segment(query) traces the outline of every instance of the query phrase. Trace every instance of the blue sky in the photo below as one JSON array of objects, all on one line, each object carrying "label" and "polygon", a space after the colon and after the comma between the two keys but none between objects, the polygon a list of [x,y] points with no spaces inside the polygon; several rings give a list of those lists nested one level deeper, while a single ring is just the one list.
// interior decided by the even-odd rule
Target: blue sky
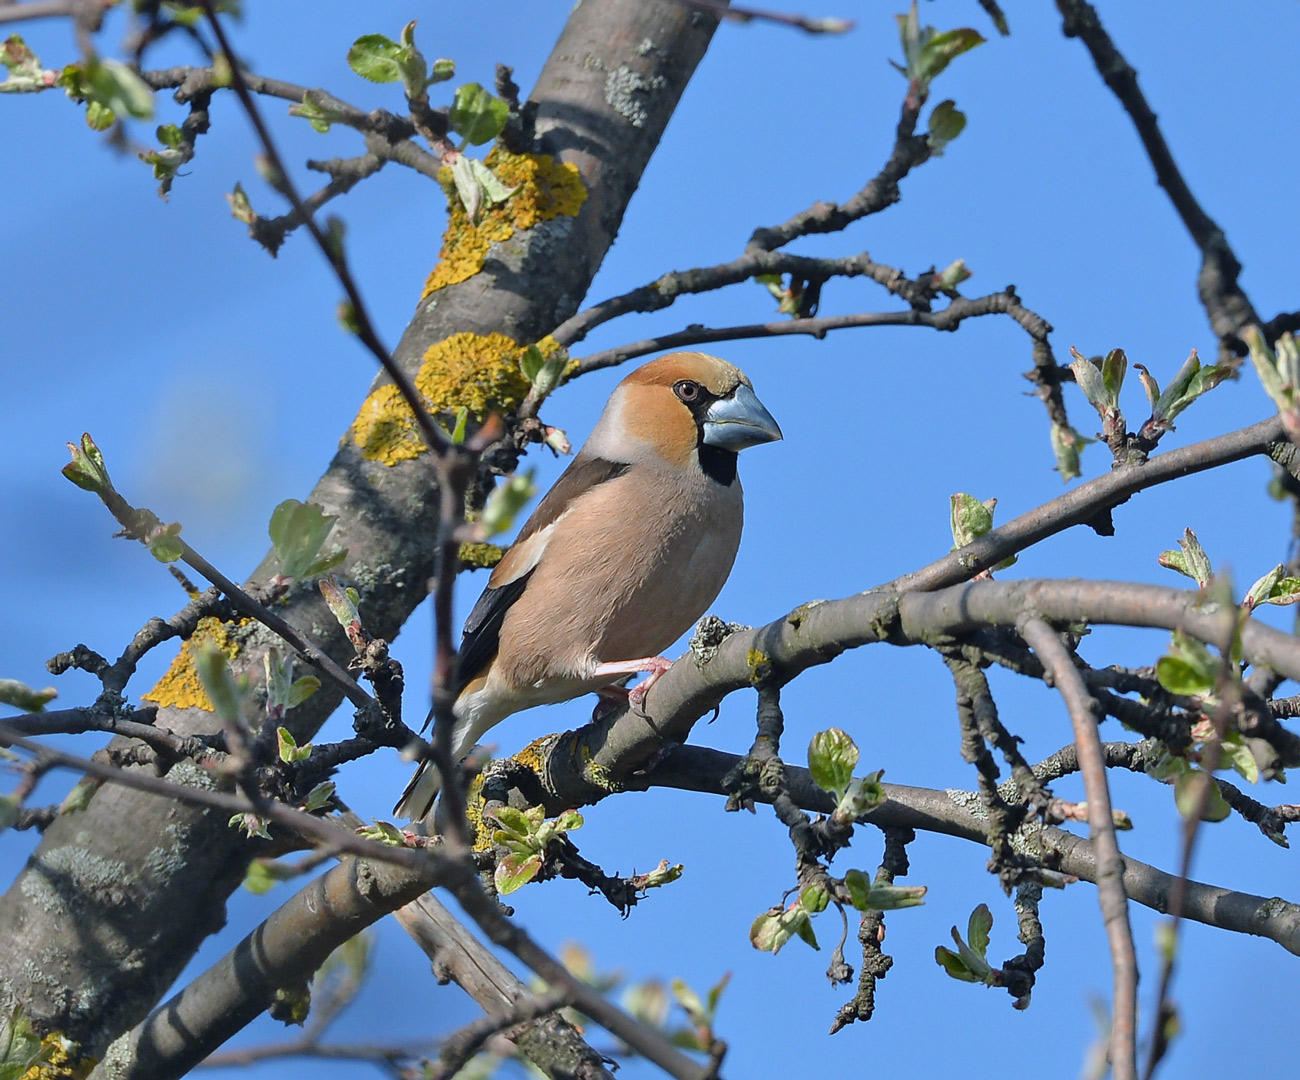
[{"label": "blue sky", "polygon": [[[138,547],[115,540],[103,509],[59,477],[66,440],[92,431],[124,493],[183,525],[189,542],[235,578],[261,559],[271,507],[309,491],[373,378],[373,362],[333,321],[339,290],[306,238],[295,235],[272,261],[228,215],[222,195],[241,180],[259,211],[281,212],[252,167],[253,140],[233,97],[213,102],[213,129],[164,204],[143,164],[105,148],[61,93],[4,99],[6,269],[0,311],[7,334],[0,366],[0,480],[9,526],[0,531],[0,597],[11,614],[0,674],[47,686],[44,659],[80,641],[114,655],[149,616],[170,613],[184,600],[167,574]],[[790,846],[770,811],[730,816],[703,797],[660,792],[611,800],[589,811],[577,844],[610,871],[647,870],[663,857],[687,866],[682,880],[650,897],[625,921],[574,883],[556,882],[517,894],[518,917],[549,946],[580,938],[601,965],[635,978],[680,976],[701,990],[732,971],[718,1022],[732,1077],[889,1070],[940,1078],[1005,1044],[1054,1075],[1074,1076],[1095,1033],[1087,1001],[1110,993],[1109,962],[1093,889],[1081,884],[1043,901],[1048,957],[1027,1013],[1012,1012],[1007,995],[950,981],[932,961],[933,948],[982,901],[994,912],[993,953],[1017,953],[1011,907],[984,868],[985,850],[930,836],[911,847],[912,881],[930,886],[927,906],[889,916],[886,949],[896,958],[870,1024],[823,1034],[849,990],[829,988],[822,974],[838,920],[821,917],[822,955],[794,944],[776,958],[749,949],[747,926],[794,881]],[[1120,346],[1164,383],[1194,346],[1211,359],[1215,344],[1195,294],[1196,251],[1158,186],[1127,119],[1047,4],[1007,4],[1013,36],[998,39],[974,0],[923,3],[922,18],[942,29],[971,24],[991,39],[940,76],[931,99],[954,98],[969,120],[963,136],[904,182],[902,203],[839,234],[799,242],[796,252],[870,255],[913,274],[963,257],[975,275],[962,290],[976,296],[1015,283],[1025,304],[1051,321],[1057,358]],[[889,327],[716,347],[748,372],[787,438],[743,455],[747,538],[715,610],[728,619],[759,625],[810,599],[847,595],[927,562],[948,550],[948,495],[997,496],[1003,521],[1060,493],[1040,403],[1025,395],[1030,342],[1009,320],[982,319],[952,334]],[[779,222],[818,199],[846,200],[886,160],[904,89],[891,7],[847,2],[810,13],[857,17],[858,29],[842,38],[813,38],[771,25],[723,26],[673,119],[588,300],[738,254],[755,225]],[[1100,15],[1136,69],[1186,178],[1246,264],[1242,283],[1265,318],[1294,306],[1294,132],[1300,107],[1290,80],[1300,9],[1286,0],[1265,0],[1244,12],[1204,0],[1178,5],[1102,4]],[[498,60],[529,88],[570,8],[558,3],[454,5],[252,3],[236,43],[256,69],[372,106],[398,107],[397,91],[361,82],[343,60],[352,39],[418,19],[423,52],[455,58],[459,80],[489,83]],[[1287,555],[1289,513],[1265,497],[1266,465],[1247,462],[1141,495],[1118,510],[1111,540],[1075,530],[1028,551],[1005,577],[1088,576],[1179,584],[1154,558],[1191,525],[1215,561],[1248,582]],[[836,723],[859,740],[863,764],[902,784],[968,788],[945,668],[930,653],[874,647],[807,674],[786,690],[786,757],[798,763],[813,732]],[[1175,993],[1185,1022],[1166,1075],[1212,1077],[1229,1065],[1261,1080],[1293,1076],[1292,1055],[1250,1026],[1299,1006],[1292,958],[1274,944],[1190,926]],[[331,208],[346,218],[352,263],[385,341],[396,343],[437,254],[446,213],[439,190],[392,165]],[[422,955],[390,924],[378,930],[377,968],[364,995],[336,1027],[338,1039],[430,1037],[474,1015],[460,992],[434,986]],[[1204,830],[1196,868],[1200,878],[1265,895],[1300,896],[1294,856],[1237,819]],[[700,322],[718,325],[775,318],[766,291],[750,284],[602,326],[582,347],[594,350]],[[1134,856],[1173,869],[1180,826],[1168,788],[1120,775],[1113,797],[1139,824],[1121,843]],[[1004,720],[1037,758],[1069,741],[1069,720],[1053,692],[993,673]],[[1264,418],[1272,406],[1249,373],[1193,406],[1163,446],[1180,446]],[[385,815],[408,770],[394,755],[378,755],[341,778],[342,793],[361,814]],[[621,372],[606,370],[558,391],[543,413],[579,443]],[[339,128],[322,137],[272,103],[266,110],[288,161],[357,153],[356,137]],[[1082,649],[1092,662],[1152,663],[1165,646],[1163,634],[1097,632]],[[204,967],[284,898],[239,893],[193,969]],[[397,640],[415,713],[424,707],[431,633],[425,607]],[[493,733],[506,753],[538,734],[583,722],[588,702],[513,717]],[[741,753],[752,738],[752,700],[737,694],[699,740]],[[823,314],[898,308],[879,286],[860,280],[827,285]],[[75,58],[70,29],[46,22],[26,34],[49,67]],[[1155,994],[1154,916],[1134,909],[1146,1009]],[[880,842],[866,829],[834,865],[875,870]],[[90,701],[95,682],[76,672],[59,679],[60,704]],[[0,835],[6,881],[31,849],[30,836]],[[171,656],[161,650],[131,687],[143,693]],[[1080,394],[1066,396],[1076,427],[1095,430]],[[1084,452],[1085,478],[1108,468],[1102,448]],[[336,1066],[276,1065],[291,1075],[334,1075]],[[154,56],[157,67],[190,59],[178,43]],[[47,779],[38,798],[56,801],[71,778]],[[1133,423],[1145,416],[1136,384],[1124,397]],[[278,1026],[263,1019],[241,1038],[274,1039]],[[543,484],[564,464],[533,454]],[[465,578],[460,598],[466,611],[482,580]],[[1295,799],[1273,784],[1263,802]],[[323,737],[347,732],[340,714]],[[183,114],[163,100],[160,120]]]}]

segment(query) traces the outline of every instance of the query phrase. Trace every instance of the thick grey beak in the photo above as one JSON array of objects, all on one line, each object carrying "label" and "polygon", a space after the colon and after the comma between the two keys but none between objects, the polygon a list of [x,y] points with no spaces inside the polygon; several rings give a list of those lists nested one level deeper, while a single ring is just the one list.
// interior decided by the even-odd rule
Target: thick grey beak
[{"label": "thick grey beak", "polygon": [[749,386],[741,383],[730,396],[716,401],[707,409],[703,426],[703,443],[735,452],[763,443],[781,440],[783,436],[778,424],[762,404]]}]

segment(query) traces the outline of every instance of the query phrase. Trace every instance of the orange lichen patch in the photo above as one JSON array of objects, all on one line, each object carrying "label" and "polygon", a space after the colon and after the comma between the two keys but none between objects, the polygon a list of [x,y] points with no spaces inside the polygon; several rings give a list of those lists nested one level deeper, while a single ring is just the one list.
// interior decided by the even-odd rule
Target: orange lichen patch
[{"label": "orange lichen patch", "polygon": [[215,711],[212,703],[203,687],[194,663],[194,649],[205,642],[214,642],[230,661],[239,654],[239,646],[231,632],[252,622],[246,618],[231,624],[224,623],[215,617],[205,617],[199,621],[195,633],[183,646],[167,671],[151,690],[141,696],[145,699],[164,707],[183,708],[199,708],[209,711]]},{"label": "orange lichen patch", "polygon": [[448,198],[449,218],[438,263],[426,281],[423,296],[450,285],[465,281],[480,271],[491,245],[509,240],[516,231],[529,229],[539,222],[561,216],[576,216],[588,195],[576,164],[555,162],[551,155],[513,154],[498,147],[487,156],[485,163],[507,187],[518,189],[502,203],[482,208],[477,223],[471,222],[456,191],[450,167],[440,169],[438,179]]},{"label": "orange lichen patch", "polygon": [[[473,418],[480,421],[493,412],[507,412],[519,406],[531,387],[519,364],[527,348],[500,333],[481,335],[459,332],[428,348],[414,382],[433,414],[465,406]],[[396,387],[385,383],[368,395],[349,431],[364,458],[390,465],[414,458],[426,450],[413,415]],[[562,349],[549,335],[536,343],[544,358],[550,358]]]}]

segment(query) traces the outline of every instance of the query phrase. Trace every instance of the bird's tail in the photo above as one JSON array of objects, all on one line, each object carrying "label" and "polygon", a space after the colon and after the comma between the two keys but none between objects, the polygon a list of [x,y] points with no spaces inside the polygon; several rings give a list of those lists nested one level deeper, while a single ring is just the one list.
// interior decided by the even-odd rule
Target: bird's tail
[{"label": "bird's tail", "polygon": [[[432,761],[426,760],[420,763],[394,808],[395,816],[415,821],[422,820],[429,815],[441,787],[441,775]],[[484,707],[482,702],[466,698],[463,694],[456,707],[457,718],[452,733],[452,760],[457,763],[468,754],[485,731],[499,721],[502,716]]]},{"label": "bird's tail", "polygon": [[402,794],[394,809],[394,813],[397,817],[417,821],[425,818],[432,808],[441,787],[441,777],[439,771],[430,760],[421,762]]}]

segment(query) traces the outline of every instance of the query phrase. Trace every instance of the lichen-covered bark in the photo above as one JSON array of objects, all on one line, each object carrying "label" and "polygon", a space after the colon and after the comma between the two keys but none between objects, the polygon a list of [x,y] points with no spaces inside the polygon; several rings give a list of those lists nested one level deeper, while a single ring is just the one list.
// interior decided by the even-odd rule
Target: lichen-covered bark
[{"label": "lichen-covered bark", "polygon": [[[221,816],[110,786],[96,794],[86,811],[57,819],[13,886],[0,899],[0,999],[21,1003],[40,1030],[60,1030],[98,1058],[114,1038],[147,1015],[207,935],[223,924],[226,898],[241,880],[251,849]],[[415,374],[429,349],[453,334],[504,334],[518,342],[536,341],[575,311],[619,227],[625,208],[684,88],[705,50],[717,22],[669,0],[586,0],[576,7],[534,90],[540,151],[576,168],[588,193],[575,214],[555,213],[492,245],[479,271],[423,297],[397,349],[398,361]],[[364,458],[355,439],[347,438],[309,499],[339,517],[335,539],[350,550],[342,571],[359,588],[368,629],[390,638],[423,596],[432,565],[437,503],[428,455],[398,456],[392,463]],[[350,651],[314,589],[304,586],[294,590],[285,615],[340,660]],[[212,713],[178,704],[159,709],[158,724],[183,732],[214,729]],[[328,687],[295,712],[295,735],[307,738],[339,702]],[[239,636],[235,667],[257,665],[269,639],[265,631],[245,629]],[[211,782],[196,769],[182,765],[171,774],[197,783]],[[265,562],[251,578],[253,582],[271,573]]]}]

